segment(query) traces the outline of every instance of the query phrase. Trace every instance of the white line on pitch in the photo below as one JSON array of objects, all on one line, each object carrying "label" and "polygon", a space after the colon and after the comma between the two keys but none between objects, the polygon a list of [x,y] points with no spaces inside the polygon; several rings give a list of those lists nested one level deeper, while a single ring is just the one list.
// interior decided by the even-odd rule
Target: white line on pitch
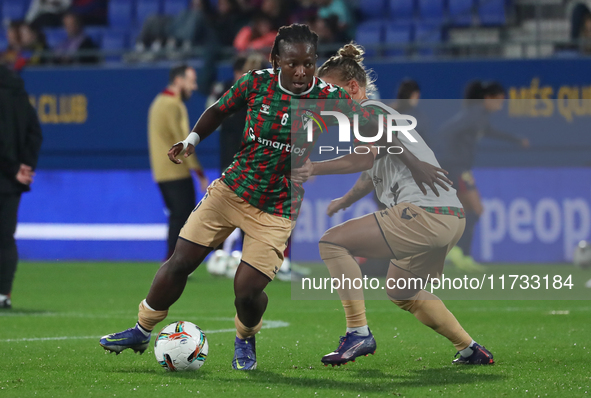
[{"label": "white line on pitch", "polygon": [[[60,336],[56,337],[50,337],[30,338],[12,339],[8,339],[0,340],[0,343],[9,342],[25,342],[46,341],[69,340],[96,339],[99,339],[103,336]],[[262,325],[262,329],[272,329],[286,327],[290,325],[288,322],[281,321],[265,320]],[[205,335],[210,334],[231,332],[235,332],[237,330],[234,328],[225,328],[227,329],[204,330]],[[233,322],[234,318],[225,318],[226,320],[231,319]]]}]

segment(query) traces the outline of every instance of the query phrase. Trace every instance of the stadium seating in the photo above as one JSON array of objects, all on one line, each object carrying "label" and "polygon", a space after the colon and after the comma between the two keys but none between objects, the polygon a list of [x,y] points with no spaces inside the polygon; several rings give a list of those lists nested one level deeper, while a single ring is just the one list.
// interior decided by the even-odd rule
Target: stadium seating
[{"label": "stadium seating", "polygon": [[110,0],[109,5],[108,13],[109,23],[111,27],[119,28],[131,26],[134,22],[133,10],[133,2],[130,0]]},{"label": "stadium seating", "polygon": [[388,23],[385,28],[385,43],[388,45],[393,44],[400,45],[400,48],[386,48],[385,55],[390,56],[401,56],[405,55],[406,51],[402,46],[411,42],[412,42],[412,23],[397,23]]},{"label": "stadium seating", "polygon": [[383,39],[383,27],[384,23],[380,20],[374,20],[372,21],[368,21],[358,25],[356,35],[356,42],[364,46],[365,47],[367,56],[375,56],[377,52],[376,46],[378,46],[382,43]]},{"label": "stadium seating", "polygon": [[188,4],[187,0],[168,0],[164,1],[164,8],[163,10],[164,14],[169,15],[176,15],[187,8]]},{"label": "stadium seating", "polygon": [[45,28],[44,31],[46,38],[47,43],[50,48],[54,48],[61,43],[67,38],[67,32],[62,28]]},{"label": "stadium seating", "polygon": [[505,6],[505,0],[479,0],[478,14],[481,24],[486,25],[502,25],[506,23]]},{"label": "stadium seating", "polygon": [[104,33],[110,29],[108,28],[98,26],[90,26],[85,28],[86,33],[98,47],[102,47],[102,40]]},{"label": "stadium seating", "polygon": [[419,6],[419,16],[422,21],[427,21],[433,23],[441,23],[445,20],[445,15],[444,2],[441,0],[419,0],[418,4]]},{"label": "stadium seating", "polygon": [[136,25],[141,26],[144,21],[148,16],[162,13],[161,5],[159,0],[137,0],[136,7]]},{"label": "stadium seating", "polygon": [[29,4],[29,0],[2,0],[2,5],[0,13],[3,19],[14,20],[21,20],[25,17]]},{"label": "stadium seating", "polygon": [[[505,9],[510,0],[364,0],[357,3],[363,19],[357,28],[356,41],[365,46],[368,56],[377,56],[381,45],[386,45],[383,55],[392,56],[401,56],[406,54],[407,50],[401,48],[405,43],[430,44],[438,44],[445,40],[443,26],[471,26],[475,17],[482,25],[500,25],[506,23]],[[191,0],[109,0],[108,18],[109,27],[89,27],[85,30],[97,45],[106,50],[119,50],[129,48],[146,18],[151,15],[158,14],[176,15],[188,8]],[[0,18],[22,19],[26,13],[30,0],[0,0]],[[62,28],[46,29],[48,44],[53,47],[65,38],[65,33]],[[433,49],[422,48],[417,52],[422,55],[433,55]],[[3,33],[0,37],[0,49],[6,47],[6,39]],[[402,46],[399,48],[386,48],[389,44]],[[210,0],[213,7],[217,6],[217,0]]]},{"label": "stadium seating", "polygon": [[422,45],[418,50],[418,54],[425,56],[430,56],[436,53],[435,49],[428,45],[436,45],[441,43],[443,38],[441,28],[439,25],[430,23],[416,23],[415,26],[415,44]]},{"label": "stadium seating", "polygon": [[[127,30],[121,29],[111,29],[104,32],[102,39],[102,49],[107,52],[114,52],[126,49],[128,46],[128,39],[129,35]],[[115,54],[111,53],[106,55],[105,58],[106,61],[117,61],[121,59],[120,54]]]},{"label": "stadium seating", "polygon": [[472,24],[472,19],[473,9],[474,5],[473,0],[449,0],[449,16],[450,24],[454,26],[466,26]]},{"label": "stadium seating", "polygon": [[366,0],[359,2],[359,10],[364,20],[382,18],[386,15],[386,4],[385,0]]},{"label": "stadium seating", "polygon": [[401,20],[408,21],[412,19],[415,14],[415,7],[414,0],[390,0],[389,9],[390,7],[390,19],[398,21]]}]

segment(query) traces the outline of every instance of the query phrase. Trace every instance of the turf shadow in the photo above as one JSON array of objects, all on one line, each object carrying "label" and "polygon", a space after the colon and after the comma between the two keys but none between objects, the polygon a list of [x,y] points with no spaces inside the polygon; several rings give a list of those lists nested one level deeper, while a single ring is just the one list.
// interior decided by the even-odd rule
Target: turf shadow
[{"label": "turf shadow", "polygon": [[[402,387],[415,387],[438,386],[481,383],[498,381],[507,377],[488,373],[484,374],[464,371],[467,367],[446,368],[417,370],[410,370],[408,374],[401,375],[389,374],[379,369],[365,369],[351,372],[349,380],[344,381],[341,377],[332,381],[329,372],[302,373],[298,376],[290,376],[270,371],[258,370],[248,373],[248,381],[266,386],[277,384],[301,388],[326,389],[374,392],[381,392],[396,391]],[[215,377],[217,382],[233,384],[238,380],[234,377],[225,378],[218,373]],[[372,383],[367,382],[367,378],[374,379]]]}]

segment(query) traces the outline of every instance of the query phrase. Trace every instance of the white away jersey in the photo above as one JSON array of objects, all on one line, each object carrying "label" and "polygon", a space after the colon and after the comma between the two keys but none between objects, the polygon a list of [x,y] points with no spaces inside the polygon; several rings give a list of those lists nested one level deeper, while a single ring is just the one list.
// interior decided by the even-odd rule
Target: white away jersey
[{"label": "white away jersey", "polygon": [[[388,207],[392,207],[400,203],[411,203],[421,207],[452,207],[463,208],[456,194],[456,189],[450,188],[448,192],[436,184],[440,197],[436,196],[429,186],[425,186],[428,195],[423,194],[412,177],[411,172],[398,156],[389,154],[375,160],[373,167],[365,172],[372,180],[379,200]],[[408,131],[418,142],[412,142],[403,134],[399,133],[398,138],[418,159],[438,167],[440,166],[433,152],[426,144],[420,135],[414,130]],[[362,102],[362,107],[379,107],[389,113],[399,115],[397,111],[378,101],[367,100]],[[397,124],[408,125],[406,121],[396,120]]]}]

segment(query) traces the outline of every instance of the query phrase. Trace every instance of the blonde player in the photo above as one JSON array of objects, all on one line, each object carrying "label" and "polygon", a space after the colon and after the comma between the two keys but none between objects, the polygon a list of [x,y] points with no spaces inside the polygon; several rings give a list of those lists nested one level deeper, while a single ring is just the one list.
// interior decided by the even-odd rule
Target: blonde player
[{"label": "blonde player", "polygon": [[[492,354],[473,340],[439,298],[421,288],[424,284],[409,283],[418,278],[424,280],[441,275],[446,255],[461,237],[465,226],[464,211],[454,189],[447,187],[439,193],[434,184],[428,192],[396,154],[377,157],[372,168],[362,173],[355,185],[342,197],[332,201],[327,210],[329,216],[348,207],[375,189],[378,197],[387,209],[345,222],[328,230],[319,241],[320,254],[332,277],[340,280],[362,278],[362,274],[354,256],[369,258],[392,258],[387,277],[396,281],[404,280],[403,289],[392,283],[387,288],[388,297],[399,307],[411,313],[422,323],[449,339],[460,355],[453,363],[474,364],[494,364]],[[368,326],[362,290],[340,288],[339,293],[346,314],[347,332],[340,340],[338,348],[321,359],[325,365],[340,365],[376,351],[376,342]],[[393,115],[398,112],[379,102],[368,100],[367,94],[373,85],[362,64],[363,49],[353,44],[348,44],[319,68],[317,75],[326,82],[344,88],[353,99],[359,101],[366,110],[376,106]],[[399,139],[418,159],[440,167],[432,151],[415,131],[410,130],[418,142],[413,143],[400,134]],[[302,169],[292,171],[292,178],[305,180],[309,175],[332,174],[335,170],[331,161],[307,163]]]}]

